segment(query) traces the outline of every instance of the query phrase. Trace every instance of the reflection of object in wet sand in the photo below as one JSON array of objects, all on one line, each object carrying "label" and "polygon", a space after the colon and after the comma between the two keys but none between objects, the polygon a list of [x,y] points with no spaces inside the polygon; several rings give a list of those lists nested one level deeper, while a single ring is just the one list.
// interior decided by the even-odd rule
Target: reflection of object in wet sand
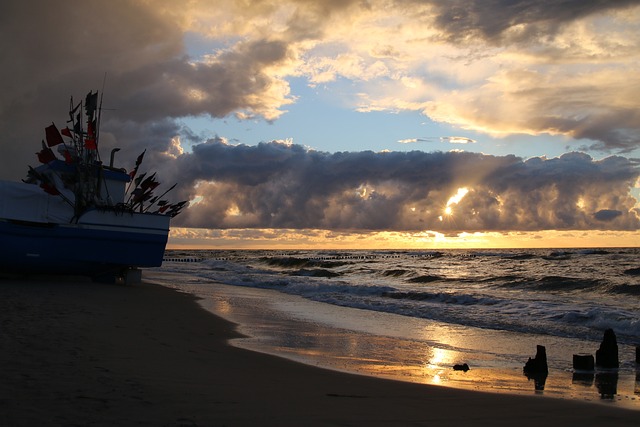
[{"label": "reflection of object in wet sand", "polygon": [[[636,376],[635,381],[634,394],[636,394],[640,395],[640,366],[637,366],[636,367]],[[640,346],[636,346],[636,365],[640,365]]]},{"label": "reflection of object in wet sand", "polygon": [[574,372],[572,378],[572,384],[579,385],[587,387],[591,387],[593,385],[595,373],[593,372]]},{"label": "reflection of object in wet sand", "polygon": [[529,358],[523,369],[524,374],[529,380],[533,379],[535,390],[540,391],[544,390],[545,385],[548,374],[548,369],[546,353],[546,347],[539,345],[537,345],[536,355],[534,359]]},{"label": "reflection of object in wet sand", "polygon": [[590,354],[573,354],[573,367],[574,371],[572,379],[572,383],[575,384],[590,387],[593,385],[594,377],[594,357]]},{"label": "reflection of object in wet sand", "polygon": [[599,393],[600,393],[601,399],[613,399],[617,392],[618,376],[618,372],[598,372],[595,377],[595,383]]},{"label": "reflection of object in wet sand", "polygon": [[465,364],[457,364],[453,366],[453,369],[457,371],[462,371],[466,372],[470,369],[467,363],[463,363]]},{"label": "reflection of object in wet sand", "polygon": [[544,391],[545,386],[547,377],[547,374],[535,374],[531,375],[526,375],[529,380],[533,379],[534,381],[534,389],[537,391]]}]

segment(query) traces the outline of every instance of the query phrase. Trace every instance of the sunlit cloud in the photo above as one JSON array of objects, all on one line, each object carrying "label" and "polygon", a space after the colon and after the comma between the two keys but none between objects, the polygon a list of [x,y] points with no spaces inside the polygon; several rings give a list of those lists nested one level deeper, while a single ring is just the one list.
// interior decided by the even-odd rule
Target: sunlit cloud
[{"label": "sunlit cloud", "polygon": [[640,213],[635,206],[637,202],[628,192],[640,174],[636,164],[620,156],[596,160],[585,154],[569,153],[557,158],[540,157],[523,160],[514,156],[497,156],[460,152],[437,153],[411,152],[343,152],[335,154],[315,151],[292,143],[269,142],[256,146],[230,145],[220,140],[211,140],[206,143],[195,145],[191,153],[186,153],[172,163],[181,183],[181,192],[185,199],[202,198],[201,202],[184,212],[177,225],[205,228],[304,228],[346,230],[384,230],[407,231],[430,230],[447,233],[523,230],[600,229],[634,230],[640,227]]},{"label": "sunlit cloud", "polygon": [[445,137],[441,137],[441,139],[445,142],[447,142],[453,144],[467,144],[476,143],[476,141],[470,138],[457,136],[447,136]]},{"label": "sunlit cloud", "polygon": [[441,142],[453,144],[469,144],[476,143],[476,140],[467,137],[457,136],[443,136],[441,137],[428,137],[410,138],[398,140],[397,142],[403,144],[407,144],[423,142]]},{"label": "sunlit cloud", "polygon": [[627,247],[637,246],[638,232],[612,232],[597,231],[586,233],[582,231],[570,231],[560,232],[554,231],[507,233],[490,232],[486,233],[463,233],[448,236],[434,231],[406,232],[345,232],[311,229],[228,229],[220,230],[185,228],[176,227],[171,230],[168,247],[174,249],[200,249],[205,248],[228,249],[349,249],[357,248],[368,249],[423,249],[476,248],[502,248],[525,247],[537,248],[560,247],[604,247],[608,246]]}]

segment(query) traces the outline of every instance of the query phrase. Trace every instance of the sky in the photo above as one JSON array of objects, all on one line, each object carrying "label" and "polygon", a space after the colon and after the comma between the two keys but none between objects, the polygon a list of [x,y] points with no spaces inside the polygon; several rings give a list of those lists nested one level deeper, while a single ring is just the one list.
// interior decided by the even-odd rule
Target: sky
[{"label": "sky", "polygon": [[116,166],[132,169],[137,156],[146,149],[141,171],[155,171],[166,187],[179,183],[169,195],[175,200],[189,200],[191,205],[172,221],[170,248],[392,248],[638,246],[640,232],[640,1],[624,0],[377,0],[192,0],[178,3],[172,0],[4,0],[0,5],[0,53],[4,59],[0,74],[0,179],[19,180],[26,175],[27,165],[37,166],[36,153],[49,123],[64,128],[71,95],[77,101],[93,89],[102,92],[100,148],[104,158],[117,146]]}]

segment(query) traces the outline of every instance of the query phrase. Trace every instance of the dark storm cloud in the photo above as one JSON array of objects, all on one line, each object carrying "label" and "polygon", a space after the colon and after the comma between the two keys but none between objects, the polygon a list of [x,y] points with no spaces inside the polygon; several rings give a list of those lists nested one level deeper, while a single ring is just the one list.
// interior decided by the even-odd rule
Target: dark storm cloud
[{"label": "dark storm cloud", "polygon": [[[444,31],[448,39],[455,41],[477,37],[493,42],[513,41],[524,41],[528,42],[538,37],[552,37],[563,24],[600,12],[625,8],[640,3],[636,0],[621,0],[617,1],[605,0],[567,0],[563,1],[551,0],[532,1],[528,0],[435,0],[430,3],[435,4],[437,12],[436,25]],[[520,25],[522,28],[512,34],[507,34],[508,30]]]},{"label": "dark storm cloud", "polygon": [[595,219],[599,220],[600,221],[610,221],[614,219],[623,214],[623,212],[616,210],[604,209],[599,211],[594,214]]},{"label": "dark storm cloud", "polygon": [[[514,156],[492,156],[472,153],[374,152],[344,152],[332,154],[307,150],[300,146],[273,142],[255,146],[229,145],[219,139],[195,146],[192,153],[182,155],[176,161],[184,196],[198,201],[181,217],[182,225],[197,227],[312,228],[366,230],[433,230],[455,232],[560,229],[588,229],[601,227],[604,220],[613,229],[636,229],[640,224],[637,211],[633,210],[635,200],[628,195],[628,189],[638,177],[640,172],[634,163],[622,157],[611,157],[597,161],[584,154],[570,153],[554,159],[535,158],[525,161]],[[469,191],[456,204],[449,201],[461,188]],[[448,201],[451,215],[444,214]]]},{"label": "dark storm cloud", "polygon": [[[55,2],[8,0],[0,3],[0,52],[5,60],[0,70],[0,131],[3,153],[8,158],[30,159],[43,134],[43,128],[53,121],[64,128],[69,97],[73,95],[77,101],[91,90],[100,90],[106,75],[103,132],[119,135],[121,140],[131,140],[131,136],[121,131],[134,123],[143,130],[167,126],[167,120],[189,116],[207,115],[220,118],[239,111],[247,116],[258,115],[272,121],[280,114],[279,107],[288,103],[288,87],[280,84],[264,72],[266,68],[287,60],[288,52],[286,45],[278,41],[252,40],[240,43],[204,62],[194,63],[185,54],[182,29],[166,15],[162,15],[144,3],[124,0],[104,1],[67,0]],[[19,162],[8,162],[0,172],[0,178],[15,178],[23,175],[24,171]],[[165,141],[176,134],[164,134]]]}]

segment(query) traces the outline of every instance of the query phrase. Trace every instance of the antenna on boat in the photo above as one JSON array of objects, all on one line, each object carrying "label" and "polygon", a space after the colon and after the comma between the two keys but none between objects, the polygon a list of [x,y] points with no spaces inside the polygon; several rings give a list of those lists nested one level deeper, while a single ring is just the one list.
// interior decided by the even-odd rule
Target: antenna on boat
[{"label": "antenna on boat", "polygon": [[102,91],[101,89],[100,100],[100,105],[99,103],[96,131],[96,145],[98,145],[100,128],[101,116],[103,100],[107,74],[106,71],[103,78]]},{"label": "antenna on boat", "polygon": [[[105,72],[103,79],[102,89],[100,95],[100,101],[98,109],[97,122],[96,120],[95,138],[96,148],[99,147],[99,139],[100,131],[101,117],[102,107],[104,94],[104,90],[106,82],[107,73]],[[98,149],[96,149],[97,153],[96,153],[99,160],[100,160],[100,154]]]}]

